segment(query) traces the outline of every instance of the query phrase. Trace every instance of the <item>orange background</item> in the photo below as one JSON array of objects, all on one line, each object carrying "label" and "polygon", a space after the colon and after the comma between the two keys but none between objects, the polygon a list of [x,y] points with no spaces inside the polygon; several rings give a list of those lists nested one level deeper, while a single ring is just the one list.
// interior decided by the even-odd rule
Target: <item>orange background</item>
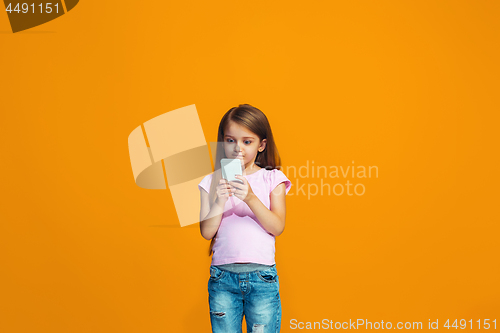
[{"label": "orange background", "polygon": [[195,103],[208,141],[215,141],[218,123],[225,110],[244,102],[261,108],[270,120],[284,166],[300,166],[314,160],[315,165],[377,165],[380,177],[364,180],[367,192],[362,196],[289,196],[285,232],[276,239],[276,258],[283,309],[282,332],[289,332],[291,318],[302,322],[323,320],[422,321],[426,330],[428,318],[443,323],[447,319],[499,319],[498,208],[498,146],[500,3],[493,1],[298,1],[166,1],[125,3],[86,0],[60,18],[22,33],[11,34],[6,12],[0,13],[2,191],[0,234],[1,272],[0,327],[1,332],[210,332],[207,283],[209,276],[208,242],[201,237],[198,224],[180,229],[169,191],[141,189],[134,184],[126,140],[131,130],[155,116]]}]

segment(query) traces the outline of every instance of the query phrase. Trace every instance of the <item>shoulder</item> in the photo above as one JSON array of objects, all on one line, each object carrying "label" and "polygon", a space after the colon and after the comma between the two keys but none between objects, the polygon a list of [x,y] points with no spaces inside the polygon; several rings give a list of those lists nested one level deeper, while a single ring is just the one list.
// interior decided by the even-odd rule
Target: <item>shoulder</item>
[{"label": "shoulder", "polygon": [[212,179],[213,175],[213,173],[206,175],[202,180],[202,182],[206,181],[210,181]]},{"label": "shoulder", "polygon": [[269,170],[265,170],[265,176],[266,180],[270,187],[270,191],[273,191],[275,187],[282,183],[285,183],[286,192],[288,192],[291,186],[291,182],[287,177],[281,170],[277,169],[273,169]]},{"label": "shoulder", "polygon": [[198,185],[199,190],[204,189],[208,194],[210,190],[211,181],[213,176],[213,174],[210,174],[208,175],[207,175],[202,179]]},{"label": "shoulder", "polygon": [[266,169],[266,176],[270,178],[282,177],[286,177],[286,176],[281,170],[277,169]]}]

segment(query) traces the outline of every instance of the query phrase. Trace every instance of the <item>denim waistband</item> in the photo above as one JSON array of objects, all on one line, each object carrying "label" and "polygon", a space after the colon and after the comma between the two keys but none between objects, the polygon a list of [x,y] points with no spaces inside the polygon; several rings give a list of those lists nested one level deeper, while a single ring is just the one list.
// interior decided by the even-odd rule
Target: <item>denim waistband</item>
[{"label": "denim waistband", "polygon": [[234,273],[245,273],[250,272],[266,270],[276,265],[267,265],[255,263],[247,263],[245,264],[234,263],[230,264],[216,265],[215,267]]}]

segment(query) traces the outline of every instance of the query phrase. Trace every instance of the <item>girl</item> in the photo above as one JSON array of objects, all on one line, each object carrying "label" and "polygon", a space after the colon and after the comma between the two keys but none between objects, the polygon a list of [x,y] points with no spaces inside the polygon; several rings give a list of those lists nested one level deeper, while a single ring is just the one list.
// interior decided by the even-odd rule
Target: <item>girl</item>
[{"label": "girl", "polygon": [[[210,315],[212,333],[241,333],[243,314],[246,319],[247,333],[274,333],[280,331],[281,321],[281,303],[279,291],[279,281],[275,260],[275,238],[283,232],[285,225],[285,196],[292,184],[280,169],[281,162],[267,118],[259,109],[247,104],[243,104],[229,110],[222,118],[218,131],[218,142],[215,164],[215,172],[207,176],[200,182],[199,187],[201,193],[200,230],[203,237],[211,242],[208,255],[213,253],[208,284]],[[237,177],[242,183],[221,179],[220,162],[221,158],[241,159],[243,175]]]}]

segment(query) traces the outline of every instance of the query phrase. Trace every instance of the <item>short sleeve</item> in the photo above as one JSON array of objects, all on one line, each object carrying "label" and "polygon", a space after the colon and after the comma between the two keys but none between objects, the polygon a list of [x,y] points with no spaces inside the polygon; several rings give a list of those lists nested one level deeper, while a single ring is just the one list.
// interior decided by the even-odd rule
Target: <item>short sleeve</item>
[{"label": "short sleeve", "polygon": [[277,169],[273,169],[271,172],[269,180],[270,182],[270,192],[272,192],[279,184],[284,182],[285,184],[285,189],[286,187],[285,194],[287,194],[288,193],[291,187],[291,182],[285,175],[282,171]]},{"label": "short sleeve", "polygon": [[210,192],[211,181],[212,179],[212,174],[210,174],[206,176],[202,179],[202,181],[198,184],[198,188],[200,189],[200,192],[202,188],[203,189],[208,193]]}]

